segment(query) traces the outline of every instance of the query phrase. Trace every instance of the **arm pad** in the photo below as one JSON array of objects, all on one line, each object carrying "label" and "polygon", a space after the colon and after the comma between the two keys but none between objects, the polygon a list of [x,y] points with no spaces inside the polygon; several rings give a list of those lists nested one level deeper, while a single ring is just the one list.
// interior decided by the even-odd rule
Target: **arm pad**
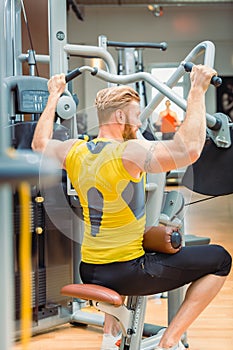
[{"label": "arm pad", "polygon": [[[165,253],[172,254],[177,253],[181,248],[182,244],[182,237],[180,233],[179,233],[177,229],[165,226],[152,226],[150,227],[146,227],[143,240],[143,246],[146,252],[147,251],[152,251]],[[174,247],[172,243],[172,237],[174,234],[174,232],[177,236],[177,232],[180,236],[181,237],[178,236],[180,243],[178,246]]]}]

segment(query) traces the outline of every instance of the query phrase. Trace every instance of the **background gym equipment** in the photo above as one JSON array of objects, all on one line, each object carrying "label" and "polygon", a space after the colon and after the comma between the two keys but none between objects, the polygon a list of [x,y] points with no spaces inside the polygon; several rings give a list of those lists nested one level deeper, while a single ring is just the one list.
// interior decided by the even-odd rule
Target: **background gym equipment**
[{"label": "background gym equipment", "polygon": [[[45,210],[45,206],[50,206],[55,207],[56,194],[56,186],[64,186],[60,171],[58,185],[53,184],[50,189],[46,189],[41,180],[41,176],[43,177],[43,168],[46,164],[43,156],[41,156],[40,166],[42,171],[34,177],[34,182],[31,187],[30,202],[31,217],[30,221],[32,252],[31,250],[32,268],[31,274],[32,286],[32,329],[38,325],[39,321],[46,320],[48,324],[57,324],[61,300],[56,288],[54,280],[58,272],[60,280],[67,281],[71,280],[70,261],[70,256],[72,249],[71,241],[58,230]],[[46,104],[48,96],[47,85],[47,79],[31,76],[16,76],[14,77],[8,77],[4,79],[8,104],[8,115],[11,115],[12,124],[9,128],[11,137],[11,143],[14,148],[24,153],[26,158],[30,148],[36,122],[32,120],[25,121],[20,116],[26,114],[31,114],[38,117],[43,110]],[[15,333],[18,337],[20,330],[19,328],[21,311],[21,305],[19,251],[20,237],[19,224],[21,216],[21,205],[19,199],[18,190],[13,190],[13,208],[14,248],[15,254],[14,258],[15,274],[15,316],[16,322],[15,327],[16,331]],[[61,125],[55,124],[54,133],[54,137],[65,141],[69,136],[69,130]],[[69,220],[69,213],[66,213],[66,207],[59,208],[59,201],[56,202],[56,211],[62,210],[65,219]],[[72,224],[66,226],[67,234],[72,235]],[[50,190],[51,198],[49,199],[43,194]],[[37,155],[33,153],[28,159],[33,163],[33,158]],[[52,247],[56,243],[56,250],[51,255]],[[15,121],[17,115],[20,122]],[[58,165],[55,165],[55,169],[58,169]],[[60,321],[64,322],[61,316]],[[11,112],[13,107],[14,113]],[[18,174],[14,172],[14,176]]]},{"label": "background gym equipment", "polygon": [[[154,49],[158,49],[164,52],[167,48],[167,43],[163,42],[159,43],[141,42],[129,42],[113,41],[107,40],[107,36],[101,35],[103,36],[99,36],[99,42],[101,42],[101,46],[105,47],[107,50],[107,47],[115,47],[117,51],[118,57],[118,75],[131,74],[137,72],[144,72],[143,55],[143,50],[147,48]],[[146,89],[144,81],[138,81],[130,85],[139,93],[140,99],[140,105],[143,110],[147,104],[147,96]]]},{"label": "background gym equipment", "polygon": [[[10,68],[7,64],[6,55],[1,55],[0,74],[1,93],[0,96],[0,185],[0,208],[1,206],[0,217],[1,227],[0,244],[2,248],[0,259],[1,296],[0,301],[1,312],[0,329],[1,349],[10,349],[12,340],[14,312],[14,306],[12,302],[14,294],[13,253],[13,241],[12,212],[13,208],[12,201],[12,191],[24,181],[31,184],[35,184],[40,176],[41,183],[45,184],[52,184],[58,180],[57,165],[55,161],[48,161],[44,158],[43,163],[41,155],[35,154],[29,151],[25,152],[14,151],[10,149],[10,129],[6,126],[10,125],[8,117],[12,115],[7,102],[10,98],[6,84],[4,81],[6,74],[10,72]],[[1,52],[7,52],[7,38],[5,35],[5,17],[4,19],[5,10],[9,10],[9,6],[14,6],[13,2],[7,5],[2,0],[0,3],[0,35],[1,39],[0,42]],[[12,57],[12,52],[8,51],[9,59]],[[19,17],[17,12],[16,17]],[[9,30],[8,36],[11,32]]]},{"label": "background gym equipment", "polygon": [[[3,294],[1,299],[6,303],[2,306],[3,314],[1,328],[1,348],[9,349],[13,332],[16,339],[21,336],[20,322],[22,309],[21,304],[19,249],[21,236],[20,232],[21,212],[22,207],[17,188],[20,181],[26,181],[30,183],[30,220],[31,248],[31,258],[32,268],[31,275],[32,297],[31,307],[32,317],[31,330],[32,334],[59,324],[63,324],[69,320],[66,307],[66,298],[61,297],[57,284],[63,285],[65,281],[69,283],[72,279],[72,252],[73,246],[70,238],[73,234],[72,217],[73,213],[66,201],[65,205],[59,202],[56,196],[58,188],[63,194],[66,183],[66,177],[60,171],[56,162],[49,160],[31,151],[31,141],[37,121],[47,102],[48,95],[47,84],[47,79],[35,76],[22,76],[22,61],[27,61],[31,68],[35,66],[35,57],[31,51],[23,57],[18,58],[21,54],[21,38],[20,13],[21,9],[19,2],[13,1],[1,2],[1,39],[1,52],[7,52],[7,60],[2,56],[0,65],[2,70],[1,82],[1,111],[1,145],[4,141],[4,151],[1,160],[1,189],[4,182],[11,183],[13,187],[8,194],[9,200],[5,195],[0,198],[5,202],[1,207],[8,209],[7,217],[4,208],[2,212],[4,224],[7,218],[12,226],[3,231],[10,241],[9,245],[13,243],[13,250],[6,248],[6,258],[3,253],[4,270],[11,269],[7,274],[2,273],[3,278],[10,280],[10,287],[6,284],[7,297]],[[70,132],[77,133],[74,117],[71,123],[68,116],[62,113],[54,129],[54,137],[63,140],[68,139]],[[67,236],[63,234],[61,227],[57,227],[48,215],[48,209],[51,205],[51,212],[56,206],[56,216],[63,215]],[[70,100],[62,104],[66,113],[70,111]],[[16,150],[10,152],[11,158],[6,153],[5,149],[11,146]],[[14,45],[8,45],[13,36],[15,40]],[[43,196],[48,190],[51,198]],[[39,57],[43,61],[48,61],[47,57]],[[65,97],[70,97],[71,93],[67,91]],[[56,175],[56,183],[50,179]],[[61,124],[63,120],[70,127]],[[6,302],[10,298],[11,306]],[[76,105],[73,109],[73,113],[76,112]],[[6,29],[7,37],[3,36]],[[11,321],[10,325],[4,318]],[[32,75],[35,69],[30,69]],[[8,332],[4,327],[9,327]],[[14,324],[14,331],[11,330]],[[50,184],[50,188],[45,187]]]}]

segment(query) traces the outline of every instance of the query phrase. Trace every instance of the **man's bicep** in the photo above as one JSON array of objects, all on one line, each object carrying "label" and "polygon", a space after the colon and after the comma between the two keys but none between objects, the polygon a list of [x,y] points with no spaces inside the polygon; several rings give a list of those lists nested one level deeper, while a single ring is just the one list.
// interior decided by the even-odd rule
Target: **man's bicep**
[{"label": "man's bicep", "polygon": [[149,173],[151,172],[155,172],[155,154],[156,144],[154,141],[140,140],[129,140],[123,154],[123,158],[126,163],[127,161],[129,165],[133,163],[135,168],[137,168],[139,172],[144,171]]},{"label": "man's bicep", "polygon": [[172,169],[176,168],[177,155],[173,154],[172,149],[172,141],[160,142],[161,141],[133,140],[126,149],[125,156],[137,165],[139,169],[148,173],[158,173],[165,172]]}]

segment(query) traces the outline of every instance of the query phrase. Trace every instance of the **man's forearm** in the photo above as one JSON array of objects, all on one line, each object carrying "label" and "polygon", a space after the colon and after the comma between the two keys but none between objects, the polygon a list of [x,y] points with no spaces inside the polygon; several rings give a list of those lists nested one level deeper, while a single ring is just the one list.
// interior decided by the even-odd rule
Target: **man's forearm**
[{"label": "man's forearm", "polygon": [[44,151],[48,142],[52,137],[53,133],[53,127],[56,108],[57,103],[60,96],[60,94],[56,94],[54,93],[49,95],[48,101],[44,111],[43,112],[37,124],[32,142],[32,149],[39,152]]},{"label": "man's forearm", "polygon": [[182,125],[179,129],[174,138],[181,147],[185,154],[189,155],[192,162],[196,160],[200,155],[203,148],[206,136],[206,115],[205,98],[205,94],[209,86],[212,76],[218,74],[215,70],[209,67],[201,65],[196,65],[198,66],[193,66],[192,70],[190,74],[191,87],[188,98],[187,102],[187,106],[186,117]]},{"label": "man's forearm", "polygon": [[48,100],[47,104],[39,120],[35,130],[33,139],[32,144],[32,149],[39,152],[43,152],[45,149],[49,141],[52,137],[53,133],[53,126],[55,114],[57,103],[61,95],[64,91],[66,85],[65,76],[62,72],[62,74],[51,77],[48,82],[48,90],[50,94]]},{"label": "man's forearm", "polygon": [[190,91],[187,102],[188,102],[187,107],[186,116],[184,121],[177,132],[174,138],[178,142],[182,144],[184,148],[184,153],[190,154],[192,161],[199,157],[204,145],[206,136],[206,120],[205,113],[206,115],[205,100],[205,95],[202,90],[194,89]]}]

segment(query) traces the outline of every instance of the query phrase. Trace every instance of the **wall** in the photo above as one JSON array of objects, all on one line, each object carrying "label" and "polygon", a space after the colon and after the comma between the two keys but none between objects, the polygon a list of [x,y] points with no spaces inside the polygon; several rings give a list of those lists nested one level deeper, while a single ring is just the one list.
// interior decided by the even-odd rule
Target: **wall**
[{"label": "wall", "polygon": [[[142,41],[157,42],[166,41],[168,44],[168,50],[164,52],[149,50],[145,53],[146,62],[176,61],[180,61],[184,56],[196,44],[205,40],[211,40],[216,44],[218,57],[216,59],[217,68],[222,68],[222,58],[224,58],[224,62],[226,73],[230,73],[233,66],[233,23],[232,19],[233,11],[233,6],[224,6],[200,7],[165,7],[163,17],[155,17],[147,9],[142,7],[134,8],[117,7],[113,8],[86,8],[84,21],[82,22],[77,19],[71,11],[68,15],[68,39],[70,43],[84,43],[88,45],[96,45],[98,35],[105,34],[109,40],[124,41]],[[224,49],[230,45],[228,53]],[[112,47],[109,51],[115,51]]]},{"label": "wall", "polygon": [[[24,3],[27,20],[30,35],[28,31],[22,12],[22,49],[23,53],[27,53],[28,50],[31,49],[31,44],[29,39],[29,35],[31,36],[33,48],[37,54],[48,55],[49,51],[48,44],[49,46],[48,33],[48,7],[47,0],[33,1],[33,6],[31,0],[24,0]],[[47,64],[38,63],[37,65],[40,76],[45,77],[49,77],[49,65]],[[24,63],[23,67],[24,71],[24,74],[29,74],[28,64]]]}]

